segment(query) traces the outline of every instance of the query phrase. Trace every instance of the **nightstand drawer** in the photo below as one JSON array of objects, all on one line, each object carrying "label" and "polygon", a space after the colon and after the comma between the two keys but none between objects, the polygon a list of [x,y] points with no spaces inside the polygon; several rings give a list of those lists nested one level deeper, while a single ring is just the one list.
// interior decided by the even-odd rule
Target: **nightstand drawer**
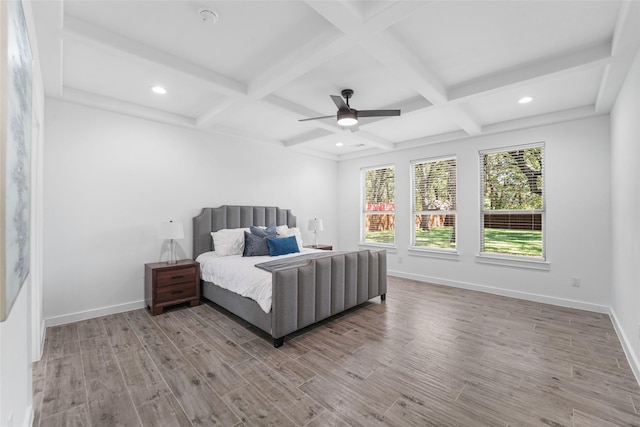
[{"label": "nightstand drawer", "polygon": [[157,287],[164,287],[187,282],[193,283],[196,278],[196,272],[194,267],[190,267],[188,268],[176,269],[168,271],[158,272],[157,275]]},{"label": "nightstand drawer", "polygon": [[158,303],[173,301],[183,299],[197,297],[197,290],[193,283],[194,282],[171,286],[159,287],[157,288],[156,301]]}]

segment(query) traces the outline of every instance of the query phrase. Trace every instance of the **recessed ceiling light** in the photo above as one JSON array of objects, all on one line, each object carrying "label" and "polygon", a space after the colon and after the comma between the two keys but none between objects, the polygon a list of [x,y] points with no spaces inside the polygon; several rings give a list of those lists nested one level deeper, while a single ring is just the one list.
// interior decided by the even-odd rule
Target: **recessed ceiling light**
[{"label": "recessed ceiling light", "polygon": [[525,104],[530,102],[534,99],[530,96],[525,96],[520,99],[517,101],[521,104]]},{"label": "recessed ceiling light", "polygon": [[342,147],[344,144],[341,142],[337,142],[336,145],[338,147]]},{"label": "recessed ceiling light", "polygon": [[157,94],[163,95],[167,93],[167,91],[164,87],[157,85],[151,87],[151,91]]}]

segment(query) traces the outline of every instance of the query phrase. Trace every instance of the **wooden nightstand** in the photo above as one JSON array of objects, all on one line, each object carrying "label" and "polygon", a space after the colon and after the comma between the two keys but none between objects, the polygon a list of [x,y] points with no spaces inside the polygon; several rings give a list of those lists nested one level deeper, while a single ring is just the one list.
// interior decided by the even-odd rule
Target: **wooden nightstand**
[{"label": "wooden nightstand", "polygon": [[309,245],[305,245],[304,248],[309,248],[323,250],[333,250],[333,246],[331,245],[318,244],[318,246]]},{"label": "wooden nightstand", "polygon": [[176,304],[189,302],[191,306],[196,306],[200,304],[200,271],[198,262],[191,260],[182,260],[174,264],[169,264],[165,262],[153,263],[145,264],[145,301],[153,316],[154,315],[162,314],[165,307]]}]

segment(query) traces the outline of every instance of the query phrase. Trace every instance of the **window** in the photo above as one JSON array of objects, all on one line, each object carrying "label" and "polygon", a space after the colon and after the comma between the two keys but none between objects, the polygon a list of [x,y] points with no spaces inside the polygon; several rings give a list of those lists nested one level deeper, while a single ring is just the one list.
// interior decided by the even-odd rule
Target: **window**
[{"label": "window", "polygon": [[513,256],[544,257],[544,217],[545,213],[543,184],[544,168],[543,145],[515,147],[506,151],[480,152],[481,180],[481,252],[501,254]]},{"label": "window", "polygon": [[456,158],[452,158],[412,162],[413,204],[412,244],[414,247],[435,249],[456,249]]},{"label": "window", "polygon": [[368,243],[372,243],[393,244],[395,240],[395,170],[393,166],[387,166],[362,170],[362,205],[363,209],[362,222],[362,232],[361,241]]}]

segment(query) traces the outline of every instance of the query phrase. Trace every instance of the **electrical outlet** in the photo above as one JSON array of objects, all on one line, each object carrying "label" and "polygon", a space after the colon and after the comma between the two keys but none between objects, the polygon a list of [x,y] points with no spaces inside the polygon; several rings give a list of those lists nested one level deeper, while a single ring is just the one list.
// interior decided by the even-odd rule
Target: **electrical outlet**
[{"label": "electrical outlet", "polygon": [[580,287],[580,278],[578,277],[572,277],[571,280],[571,286],[574,287]]},{"label": "electrical outlet", "polygon": [[403,257],[398,256],[400,257],[397,258],[399,264],[402,264],[403,262]]}]

